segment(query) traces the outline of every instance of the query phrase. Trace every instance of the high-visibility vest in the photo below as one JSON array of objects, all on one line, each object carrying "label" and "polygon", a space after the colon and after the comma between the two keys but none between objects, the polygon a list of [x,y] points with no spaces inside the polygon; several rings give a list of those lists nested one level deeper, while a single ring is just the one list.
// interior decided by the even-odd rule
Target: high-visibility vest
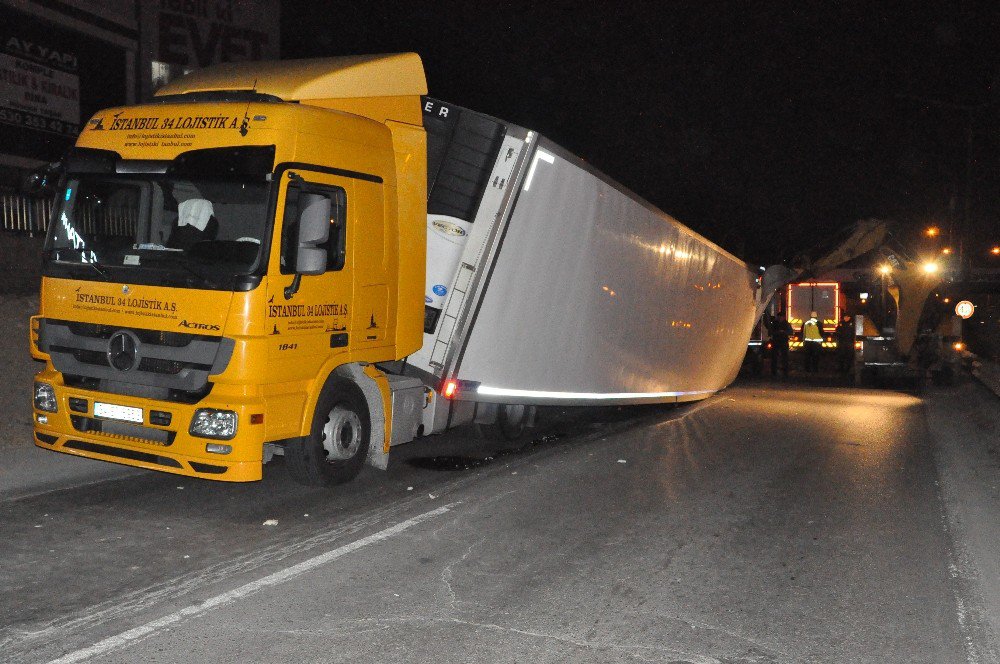
[{"label": "high-visibility vest", "polygon": [[811,318],[805,322],[803,327],[804,341],[817,342],[822,342],[822,334],[819,327],[817,319]]}]

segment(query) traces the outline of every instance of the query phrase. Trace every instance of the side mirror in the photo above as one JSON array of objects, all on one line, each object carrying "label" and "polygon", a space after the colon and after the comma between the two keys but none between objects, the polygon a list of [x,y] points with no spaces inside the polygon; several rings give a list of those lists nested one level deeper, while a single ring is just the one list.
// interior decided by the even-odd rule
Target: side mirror
[{"label": "side mirror", "polygon": [[60,163],[56,162],[45,165],[30,172],[23,180],[21,184],[21,193],[30,196],[49,196],[54,195],[60,174]]},{"label": "side mirror", "polygon": [[331,201],[326,195],[303,192],[298,196],[297,244],[295,270],[297,274],[313,275],[325,273],[327,265],[327,249],[316,245],[323,245],[328,241],[330,232]]}]

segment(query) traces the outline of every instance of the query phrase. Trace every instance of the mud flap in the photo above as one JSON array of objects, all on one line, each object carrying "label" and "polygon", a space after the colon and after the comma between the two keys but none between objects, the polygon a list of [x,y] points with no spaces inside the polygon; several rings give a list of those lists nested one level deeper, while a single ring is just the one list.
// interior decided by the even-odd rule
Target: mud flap
[{"label": "mud flap", "polygon": [[365,371],[366,367],[358,364],[349,364],[338,367],[333,373],[354,383],[361,391],[367,403],[371,427],[369,448],[366,463],[380,470],[386,470],[388,462],[388,449],[386,445],[386,435],[385,400],[377,380],[368,375]]}]

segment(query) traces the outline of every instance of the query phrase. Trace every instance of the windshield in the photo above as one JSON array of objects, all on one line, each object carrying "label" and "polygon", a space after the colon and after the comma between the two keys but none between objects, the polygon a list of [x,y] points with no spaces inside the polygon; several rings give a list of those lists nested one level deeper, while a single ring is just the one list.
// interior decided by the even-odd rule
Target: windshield
[{"label": "windshield", "polygon": [[144,174],[101,174],[69,175],[46,240],[45,257],[48,268],[69,270],[74,278],[119,280],[216,289],[231,288],[235,278],[255,270],[267,232],[268,183]]}]

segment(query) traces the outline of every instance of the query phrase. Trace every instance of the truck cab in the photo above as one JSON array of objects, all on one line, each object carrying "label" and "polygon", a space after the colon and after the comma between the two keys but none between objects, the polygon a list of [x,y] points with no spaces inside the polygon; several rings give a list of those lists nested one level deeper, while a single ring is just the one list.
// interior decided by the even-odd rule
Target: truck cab
[{"label": "truck cab", "polygon": [[167,86],[149,105],[108,109],[93,116],[62,164],[60,190],[44,249],[40,310],[31,325],[31,355],[46,363],[34,386],[35,444],[46,449],[174,473],[228,481],[260,480],[265,443],[315,444],[288,464],[305,482],[328,483],[350,479],[365,460],[384,465],[391,427],[389,379],[374,364],[403,359],[422,344],[426,177],[420,97],[426,90],[422,66],[415,53],[217,67]]}]

